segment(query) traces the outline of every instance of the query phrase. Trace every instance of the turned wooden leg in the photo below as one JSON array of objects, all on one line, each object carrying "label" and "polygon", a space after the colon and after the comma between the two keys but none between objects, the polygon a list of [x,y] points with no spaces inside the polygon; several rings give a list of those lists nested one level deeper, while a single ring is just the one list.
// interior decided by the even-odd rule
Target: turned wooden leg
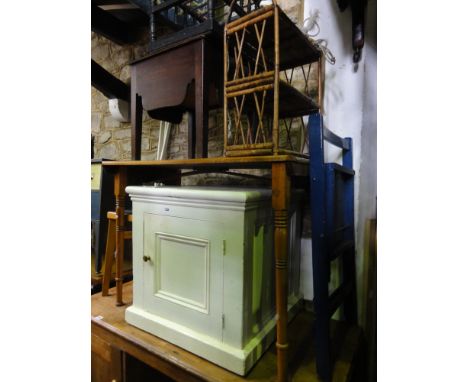
[{"label": "turned wooden leg", "polygon": [[124,250],[125,219],[125,189],[127,181],[127,172],[125,167],[119,167],[114,179],[114,189],[116,204],[116,212],[117,216],[116,229],[116,257],[115,261],[116,267],[115,277],[116,287],[116,305],[119,306],[124,305],[122,298],[122,281]]},{"label": "turned wooden leg", "polygon": [[208,78],[209,74],[207,65],[208,65],[206,42],[202,38],[196,48],[195,61],[195,158],[203,158],[207,157],[208,135],[208,99],[209,93]]},{"label": "turned wooden leg", "polygon": [[190,111],[188,113],[188,158],[190,159],[194,159],[195,157],[195,138],[196,136],[194,118],[194,112]]},{"label": "turned wooden leg", "polygon": [[115,220],[108,219],[108,231],[107,238],[105,255],[104,264],[104,271],[102,285],[102,296],[108,296],[109,287],[112,271],[112,266],[114,257],[116,241],[116,224]]},{"label": "turned wooden leg", "polygon": [[142,115],[143,111],[142,102],[141,96],[136,93],[134,93],[132,88],[131,101],[131,154],[132,160],[141,160],[141,147],[142,125]]},{"label": "turned wooden leg", "polygon": [[287,173],[286,163],[274,163],[272,166],[272,204],[274,216],[274,238],[275,270],[276,282],[275,286],[276,302],[277,324],[277,340],[276,344],[277,352],[277,382],[286,382],[288,374],[287,363],[288,365],[288,354],[287,323],[288,319],[287,308],[288,280],[288,209],[290,198],[290,179]]}]

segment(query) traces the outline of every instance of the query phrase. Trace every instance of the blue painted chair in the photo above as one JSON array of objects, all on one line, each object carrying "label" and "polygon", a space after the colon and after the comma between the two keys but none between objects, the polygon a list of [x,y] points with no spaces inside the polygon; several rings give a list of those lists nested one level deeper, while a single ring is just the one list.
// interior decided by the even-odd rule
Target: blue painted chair
[{"label": "blue painted chair", "polygon": [[[352,138],[341,138],[323,126],[323,119],[320,113],[310,114],[308,123],[310,160],[309,167],[311,214],[313,279],[314,295],[314,307],[316,315],[315,339],[317,372],[324,381],[331,381],[333,373],[333,363],[330,336],[330,319],[338,308],[343,304],[343,312],[344,320],[354,325],[357,320],[355,254],[354,225],[354,178],[352,144]],[[336,259],[342,262],[342,284],[329,295],[330,269],[330,263]],[[342,149],[343,156],[342,165],[334,163],[324,163],[324,146],[326,142]]]}]

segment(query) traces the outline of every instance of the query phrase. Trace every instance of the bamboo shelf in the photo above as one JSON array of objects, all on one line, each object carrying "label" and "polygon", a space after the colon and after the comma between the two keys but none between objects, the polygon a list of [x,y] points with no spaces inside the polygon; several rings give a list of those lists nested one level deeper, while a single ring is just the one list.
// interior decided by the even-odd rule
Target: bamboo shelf
[{"label": "bamboo shelf", "polygon": [[[224,116],[225,142],[225,156],[268,155],[291,154],[306,157],[307,137],[306,127],[302,117],[318,110],[320,101],[314,101],[312,91],[308,88],[312,64],[321,61],[321,51],[308,37],[303,34],[274,1],[272,5],[261,8],[226,24],[224,35]],[[298,67],[303,76],[303,81],[294,81],[293,73]],[[304,89],[297,89],[297,83],[303,85]],[[319,78],[321,66],[319,63],[318,68]]]}]

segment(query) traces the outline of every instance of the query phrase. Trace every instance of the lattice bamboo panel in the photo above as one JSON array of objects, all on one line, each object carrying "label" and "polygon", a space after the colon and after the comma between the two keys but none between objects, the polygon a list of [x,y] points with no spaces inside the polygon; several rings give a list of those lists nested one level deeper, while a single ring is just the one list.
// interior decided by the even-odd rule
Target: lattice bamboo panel
[{"label": "lattice bamboo panel", "polygon": [[304,116],[319,108],[312,98],[316,92],[316,63],[321,57],[320,50],[294,25],[275,3],[269,6],[263,7],[227,24],[225,28],[224,55],[224,97],[225,152],[227,156],[280,154],[291,153],[302,156],[308,156],[305,152],[307,132]]}]

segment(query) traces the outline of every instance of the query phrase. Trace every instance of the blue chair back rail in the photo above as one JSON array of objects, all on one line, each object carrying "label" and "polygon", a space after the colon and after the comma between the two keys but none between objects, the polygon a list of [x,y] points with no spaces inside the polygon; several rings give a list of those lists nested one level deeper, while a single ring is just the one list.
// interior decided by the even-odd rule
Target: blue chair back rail
[{"label": "blue chair back rail", "polygon": [[[354,222],[354,178],[352,142],[352,138],[341,138],[323,125],[323,117],[319,112],[309,115],[308,127],[309,137],[309,169],[311,214],[314,305],[316,316],[316,365],[319,376],[325,381],[331,381],[333,373],[333,366],[332,351],[330,343],[330,319],[338,308],[343,304],[343,314],[346,321],[353,324],[357,321],[355,257]],[[330,262],[338,259],[342,262],[341,285],[329,295],[329,287],[331,271]],[[342,149],[342,165],[334,163],[326,163],[324,159],[324,146],[326,142]]]}]

